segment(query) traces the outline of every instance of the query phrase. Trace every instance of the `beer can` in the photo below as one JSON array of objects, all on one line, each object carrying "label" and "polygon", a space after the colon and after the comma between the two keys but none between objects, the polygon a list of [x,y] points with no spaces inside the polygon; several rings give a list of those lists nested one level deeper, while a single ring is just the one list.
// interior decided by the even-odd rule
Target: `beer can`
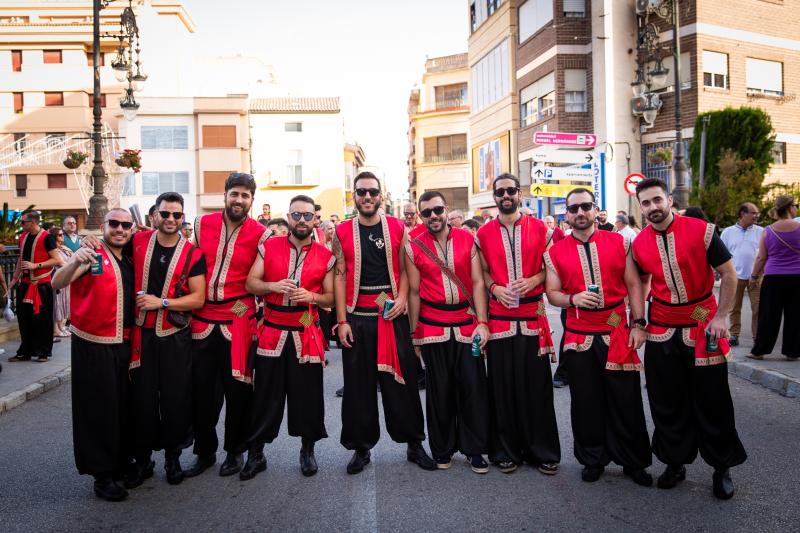
[{"label": "beer can", "polygon": [[146,291],[141,290],[136,292],[136,296],[142,296],[146,294]]},{"label": "beer can", "polygon": [[96,261],[91,267],[91,275],[102,275],[103,271],[103,256],[99,253],[94,256]]},{"label": "beer can", "polygon": [[587,286],[587,291],[595,294],[599,294],[600,290],[599,286],[595,284],[591,284]]},{"label": "beer can", "polygon": [[718,351],[718,339],[712,336],[712,334],[708,331],[706,331],[706,353],[714,353]]},{"label": "beer can", "polygon": [[481,356],[481,346],[480,348],[481,336],[476,334],[472,340],[471,351],[472,356],[479,357]]},{"label": "beer can", "polygon": [[382,315],[385,320],[388,320],[388,315],[391,309],[394,307],[395,301],[390,299],[386,299],[383,306],[383,310]]},{"label": "beer can", "polygon": [[296,279],[294,280],[296,288],[299,288],[300,284],[299,280]]}]

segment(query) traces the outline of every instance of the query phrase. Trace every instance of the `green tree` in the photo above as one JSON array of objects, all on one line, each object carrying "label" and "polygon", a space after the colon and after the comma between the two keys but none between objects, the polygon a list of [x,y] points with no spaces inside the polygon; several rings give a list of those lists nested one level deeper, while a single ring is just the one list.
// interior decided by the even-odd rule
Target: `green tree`
[{"label": "green tree", "polygon": [[736,223],[738,206],[745,202],[752,202],[760,208],[766,189],[763,185],[764,175],[757,167],[753,159],[740,160],[734,150],[726,149],[721,155],[716,168],[718,179],[716,184],[706,187],[701,195],[700,204],[711,221],[720,227],[726,227]]}]

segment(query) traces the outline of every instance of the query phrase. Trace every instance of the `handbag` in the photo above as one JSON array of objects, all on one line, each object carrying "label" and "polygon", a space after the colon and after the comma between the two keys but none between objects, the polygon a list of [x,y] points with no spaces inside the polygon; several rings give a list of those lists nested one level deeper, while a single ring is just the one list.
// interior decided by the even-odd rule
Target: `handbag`
[{"label": "handbag", "polygon": [[[167,320],[174,326],[181,329],[187,327],[191,320],[191,311],[176,311],[167,309]],[[183,287],[187,279],[188,273],[191,263],[192,255],[195,247],[190,244],[190,249],[180,277],[175,286],[174,297],[179,298],[183,296]]]},{"label": "handbag", "polygon": [[445,276],[456,285],[459,290],[464,294],[473,313],[477,317],[477,313],[472,296],[460,278],[440,259],[438,255],[433,252],[420,238],[413,238],[411,241],[430,259],[437,265]]}]

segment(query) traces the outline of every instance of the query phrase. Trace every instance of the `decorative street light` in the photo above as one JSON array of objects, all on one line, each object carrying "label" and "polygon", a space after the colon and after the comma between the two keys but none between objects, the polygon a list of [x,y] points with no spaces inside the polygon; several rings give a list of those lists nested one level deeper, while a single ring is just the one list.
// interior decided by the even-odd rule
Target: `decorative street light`
[{"label": "decorative street light", "polygon": [[[100,70],[100,11],[106,8],[113,0],[93,0],[93,123],[92,140],[94,151],[94,163],[91,174],[93,182],[93,194],[89,201],[89,215],[87,223],[87,229],[99,229],[108,209],[108,200],[104,194],[104,187],[107,176],[103,165],[102,152],[102,120]],[[139,31],[132,5],[132,0],[128,0],[128,6],[124,8],[120,17],[120,33],[111,34],[105,33],[102,37],[113,37],[119,40],[116,57],[111,64],[115,79],[120,82],[128,82],[124,97],[119,102],[126,120],[133,120],[139,107],[133,96],[134,91],[140,91],[147,78],[141,71]]]}]

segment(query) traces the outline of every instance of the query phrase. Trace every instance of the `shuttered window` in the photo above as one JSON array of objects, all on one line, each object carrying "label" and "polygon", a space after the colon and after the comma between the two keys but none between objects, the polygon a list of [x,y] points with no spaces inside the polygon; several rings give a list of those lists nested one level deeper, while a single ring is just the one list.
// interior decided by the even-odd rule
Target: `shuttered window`
[{"label": "shuttered window", "polygon": [[22,113],[24,106],[24,98],[22,92],[13,93],[14,99],[14,113]]},{"label": "shuttered window", "polygon": [[64,99],[63,92],[45,92],[45,106],[64,106]]},{"label": "shuttered window", "polygon": [[16,72],[20,72],[22,67],[22,50],[11,50],[12,62],[12,71]]},{"label": "shuttered window", "polygon": [[43,62],[46,64],[58,64],[62,63],[62,50],[44,50],[43,53]]},{"label": "shuttered window", "polygon": [[47,174],[48,189],[63,189],[67,188],[67,174]]},{"label": "shuttered window", "polygon": [[229,126],[225,125],[207,125],[202,127],[203,141],[203,147],[208,148],[220,147],[231,148],[236,148],[236,126],[234,125]]},{"label": "shuttered window", "polygon": [[207,193],[224,192],[225,181],[232,171],[204,171],[203,175],[204,185],[203,193]]}]

